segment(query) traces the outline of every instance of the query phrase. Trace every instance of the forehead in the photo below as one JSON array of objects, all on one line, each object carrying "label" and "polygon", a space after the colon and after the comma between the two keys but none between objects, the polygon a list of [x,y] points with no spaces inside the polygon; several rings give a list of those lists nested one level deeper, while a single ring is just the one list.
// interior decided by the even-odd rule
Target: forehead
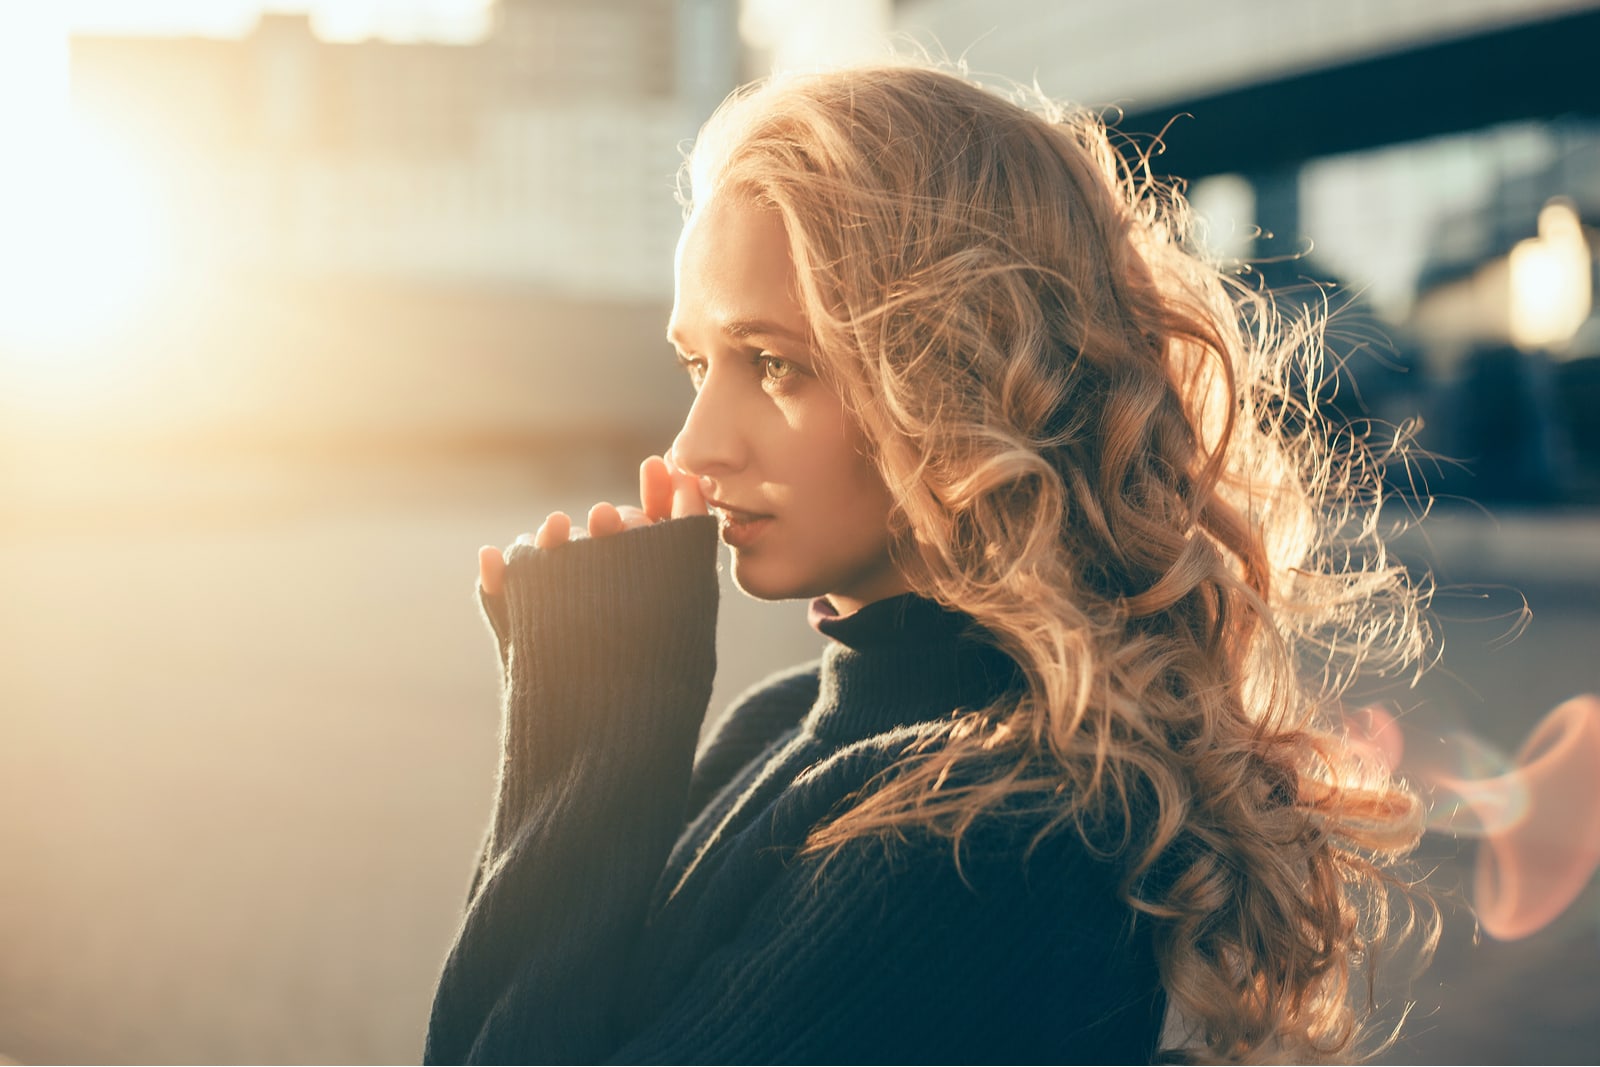
[{"label": "forehead", "polygon": [[797,295],[796,278],[786,230],[778,212],[737,194],[717,193],[697,206],[688,219],[678,245],[675,266],[675,300],[668,334],[675,340],[691,340],[709,332],[728,333],[733,325],[755,321],[769,321],[797,334],[804,334],[805,318]]}]

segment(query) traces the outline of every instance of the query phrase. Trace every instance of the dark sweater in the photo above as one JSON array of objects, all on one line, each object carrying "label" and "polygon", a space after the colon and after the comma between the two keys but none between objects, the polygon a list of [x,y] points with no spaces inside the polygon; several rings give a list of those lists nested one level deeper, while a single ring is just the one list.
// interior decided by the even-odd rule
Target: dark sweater
[{"label": "dark sweater", "polygon": [[520,545],[509,556],[503,597],[485,602],[505,663],[504,758],[489,839],[435,997],[426,1062],[1146,1062],[1154,1052],[1163,1006],[1148,930],[1117,897],[1117,869],[1092,855],[1073,831],[1055,832],[1030,849],[1044,816],[1008,811],[981,817],[964,837],[959,871],[950,841],[931,833],[854,841],[825,858],[797,854],[810,830],[875,779],[936,723],[1020,684],[1017,669],[961,616],[914,597],[894,598],[820,625],[833,639],[820,662],[783,673],[742,696],[695,755],[696,738],[712,686],[716,594],[714,521],[694,517],[543,551]]}]

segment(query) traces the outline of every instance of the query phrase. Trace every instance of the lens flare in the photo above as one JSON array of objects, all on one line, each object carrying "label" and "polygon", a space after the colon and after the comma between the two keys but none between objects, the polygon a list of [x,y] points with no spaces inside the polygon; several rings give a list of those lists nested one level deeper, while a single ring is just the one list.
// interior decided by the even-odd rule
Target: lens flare
[{"label": "lens flare", "polygon": [[1600,863],[1600,698],[1584,694],[1557,707],[1538,725],[1519,754],[1512,774],[1520,778],[1528,800],[1525,816],[1507,828],[1489,833],[1480,847],[1474,891],[1479,919],[1484,931],[1503,941],[1525,937],[1551,922],[1579,896]]},{"label": "lens flare", "polygon": [[1481,837],[1509,830],[1521,821],[1529,807],[1526,785],[1510,758],[1477,736],[1459,730],[1446,734],[1433,751],[1412,770],[1418,780],[1434,794],[1427,823],[1429,829],[1464,837]]},{"label": "lens flare", "polygon": [[1376,704],[1345,713],[1344,724],[1347,742],[1362,762],[1409,777],[1432,797],[1426,828],[1458,837],[1481,838],[1474,877],[1474,904],[1482,930],[1501,941],[1523,938],[1551,923],[1579,897],[1600,864],[1600,696],[1584,694],[1562,703],[1541,720],[1513,759],[1473,734],[1460,730],[1447,731],[1432,744],[1419,745],[1414,722],[1412,738],[1405,738],[1398,718]]},{"label": "lens flare", "polygon": [[1346,715],[1345,722],[1348,743],[1366,760],[1381,766],[1386,772],[1393,772],[1398,768],[1404,756],[1405,749],[1403,732],[1395,716],[1379,705],[1368,705]]}]

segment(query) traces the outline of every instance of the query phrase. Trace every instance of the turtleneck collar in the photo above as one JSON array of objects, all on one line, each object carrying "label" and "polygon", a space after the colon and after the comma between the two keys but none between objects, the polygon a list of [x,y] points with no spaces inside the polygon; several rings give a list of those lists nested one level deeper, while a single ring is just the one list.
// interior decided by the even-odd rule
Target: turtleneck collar
[{"label": "turtleneck collar", "polygon": [[822,661],[819,697],[804,723],[808,732],[845,744],[899,727],[945,718],[959,709],[976,710],[987,706],[1005,691],[1022,686],[1021,670],[970,617],[912,593],[871,603],[848,616],[839,616],[825,597],[812,602],[808,616],[814,628],[831,639]]}]

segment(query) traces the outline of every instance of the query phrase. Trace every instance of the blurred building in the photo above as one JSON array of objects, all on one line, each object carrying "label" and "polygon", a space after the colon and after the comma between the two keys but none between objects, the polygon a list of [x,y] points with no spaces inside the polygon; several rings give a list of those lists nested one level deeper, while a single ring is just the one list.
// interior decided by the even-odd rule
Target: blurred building
[{"label": "blurred building", "polygon": [[71,42],[72,103],[76,118],[135,157],[162,210],[163,290],[107,344],[116,354],[78,363],[126,369],[115,389],[93,386],[105,402],[71,399],[45,418],[66,434],[94,431],[328,457],[343,451],[405,456],[460,448],[577,453],[597,443],[620,454],[666,447],[688,391],[661,337],[672,290],[671,259],[682,216],[674,192],[684,148],[715,104],[735,86],[739,67],[736,0],[499,0],[489,33],[471,44],[322,41],[304,15],[268,14],[238,39],[77,36]]},{"label": "blurred building", "polygon": [[[1592,0],[1368,0],[1332,5],[1309,0],[1189,4],[1176,0],[1134,0],[1120,4],[1069,4],[1032,0],[898,0],[894,29],[964,61],[975,74],[1008,78],[1106,111],[1139,147],[1161,143],[1151,168],[1189,183],[1193,200],[1229,245],[1225,253],[1254,261],[1266,284],[1298,286],[1318,302],[1333,283],[1335,351],[1343,363],[1328,393],[1347,418],[1398,424],[1422,418],[1422,444],[1450,459],[1428,478],[1432,489],[1485,499],[1600,501],[1600,442],[1588,413],[1600,399],[1600,318],[1595,315],[1596,250],[1600,248],[1600,87],[1591,71],[1600,46],[1600,6]],[[1569,239],[1563,252],[1544,231],[1551,224]]]},{"label": "blurred building", "polygon": [[238,40],[76,37],[71,52],[74,109],[89,121],[132,141],[159,169],[169,202],[182,205],[181,253],[189,261],[286,273],[521,283],[571,295],[657,299],[670,292],[669,260],[681,219],[672,194],[681,145],[735,79],[734,20],[728,0],[501,0],[491,34],[478,44],[326,43],[313,36],[309,15],[267,14],[247,37]]},{"label": "blurred building", "polygon": [[[1494,467],[1502,450],[1498,493],[1544,479],[1536,498],[1600,494],[1599,444],[1582,445],[1596,340],[1593,255],[1600,223],[1600,81],[1588,74],[1600,39],[1596,0],[1412,0],[1063,3],[1052,0],[818,0],[500,0],[490,32],[473,45],[321,42],[304,16],[271,15],[240,40],[77,37],[71,47],[75,110],[132,146],[152,168],[169,216],[167,258],[191,281],[178,312],[117,342],[141,350],[149,398],[121,399],[115,416],[270,434],[356,432],[391,438],[566,442],[613,438],[623,453],[645,440],[660,448],[682,411],[660,335],[680,214],[672,193],[682,149],[714,105],[760,57],[859,58],[888,32],[966,61],[973,73],[1006,77],[1118,114],[1138,145],[1163,134],[1156,170],[1189,181],[1195,203],[1238,240],[1228,254],[1271,261],[1269,283],[1341,282],[1364,298],[1336,324],[1355,337],[1339,399],[1351,417],[1399,423],[1422,415],[1429,448]],[[1571,205],[1590,266],[1584,317],[1559,339],[1513,339],[1512,260],[1552,201]],[[1516,381],[1526,415],[1494,429],[1476,392],[1499,390]],[[1491,480],[1449,488],[1477,494]]]},{"label": "blurred building", "polygon": [[1491,498],[1530,501],[1600,501],[1600,427],[1592,415],[1600,406],[1600,314],[1596,314],[1596,279],[1600,277],[1600,123],[1570,121],[1550,125],[1538,156],[1496,180],[1477,209],[1455,213],[1435,227],[1419,277],[1411,327],[1438,388],[1429,395],[1434,439],[1447,454],[1472,457],[1471,479],[1455,477],[1451,489]]}]

